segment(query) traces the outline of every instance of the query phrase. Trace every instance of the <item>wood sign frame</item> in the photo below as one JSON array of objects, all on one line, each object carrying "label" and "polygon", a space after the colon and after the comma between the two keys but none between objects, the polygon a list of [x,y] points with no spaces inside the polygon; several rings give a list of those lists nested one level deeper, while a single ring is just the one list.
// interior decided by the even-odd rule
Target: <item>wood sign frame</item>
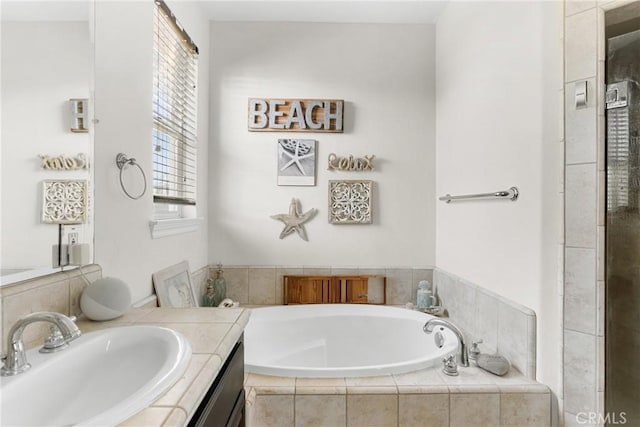
[{"label": "wood sign frame", "polygon": [[266,98],[248,98],[248,130],[258,132],[298,132],[343,133],[344,115],[344,101],[335,99],[288,99]]}]

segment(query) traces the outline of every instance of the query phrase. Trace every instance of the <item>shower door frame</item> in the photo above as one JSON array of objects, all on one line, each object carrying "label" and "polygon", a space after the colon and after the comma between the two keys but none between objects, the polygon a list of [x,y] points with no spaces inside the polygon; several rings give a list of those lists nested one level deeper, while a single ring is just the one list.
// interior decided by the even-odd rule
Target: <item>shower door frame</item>
[{"label": "shower door frame", "polygon": [[[604,390],[605,379],[605,232],[607,195],[606,186],[605,60],[606,54],[605,13],[636,2],[625,0],[598,0],[594,2],[565,1],[565,28],[564,33],[565,55],[564,89],[565,133],[565,179],[562,185],[565,197],[563,298],[563,334],[562,391],[558,398],[560,416],[566,425],[604,425],[606,414]],[[578,116],[573,103],[576,83],[587,80],[587,97],[593,110]],[[567,157],[569,144],[573,154],[581,152],[588,160],[577,162]],[[574,319],[585,314],[596,322],[575,325]],[[575,262],[578,251],[588,255]],[[581,220],[578,230],[572,222],[576,217]],[[583,298],[583,304],[575,304],[575,298]],[[576,274],[587,281],[576,280]]]}]

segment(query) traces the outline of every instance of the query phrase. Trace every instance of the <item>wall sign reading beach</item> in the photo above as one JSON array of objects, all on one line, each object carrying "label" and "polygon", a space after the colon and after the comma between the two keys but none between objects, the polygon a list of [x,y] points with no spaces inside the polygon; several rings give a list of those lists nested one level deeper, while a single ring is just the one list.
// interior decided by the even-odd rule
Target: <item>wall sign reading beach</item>
[{"label": "wall sign reading beach", "polygon": [[322,132],[343,133],[344,100],[274,99],[249,98],[248,105],[248,131],[269,131]]}]

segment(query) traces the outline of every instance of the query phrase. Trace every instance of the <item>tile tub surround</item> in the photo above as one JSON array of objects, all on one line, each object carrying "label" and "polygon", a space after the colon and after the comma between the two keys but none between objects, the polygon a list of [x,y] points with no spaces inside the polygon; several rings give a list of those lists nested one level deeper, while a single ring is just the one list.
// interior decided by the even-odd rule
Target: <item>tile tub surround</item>
[{"label": "tile tub surround", "polygon": [[[408,302],[416,303],[417,283],[422,279],[435,283],[437,295],[442,301],[442,305],[447,309],[449,318],[464,331],[469,344],[474,340],[483,339],[480,349],[486,352],[497,352],[507,357],[515,368],[530,378],[535,378],[536,330],[536,319],[533,311],[439,268],[425,267],[408,268],[392,267],[319,267],[297,266],[224,266],[224,275],[227,287],[227,296],[245,306],[279,305],[283,303],[283,276],[308,274],[337,275],[375,274],[387,276],[387,304],[403,306]],[[215,277],[217,266],[209,265],[209,277]]]},{"label": "tile tub surround", "polygon": [[186,425],[209,388],[213,383],[220,369],[228,357],[236,342],[243,332],[250,315],[249,310],[238,308],[194,308],[190,309],[178,308],[141,308],[131,310],[120,318],[105,322],[96,322],[81,318],[78,322],[79,329],[84,333],[106,328],[133,325],[154,325],[170,328],[183,334],[189,341],[192,347],[192,357],[185,373],[181,379],[150,406],[119,425],[122,426],[182,426]]},{"label": "tile tub surround", "polygon": [[535,379],[536,361],[536,315],[532,310],[511,301],[468,281],[436,267],[434,274],[434,280],[436,288],[436,293],[442,305],[447,311],[449,319],[465,333],[466,340],[470,346],[472,341],[483,340],[479,347],[484,353],[491,353],[495,352],[508,358],[512,366],[531,379]]},{"label": "tile tub surround", "polygon": [[[279,305],[284,303],[283,296],[283,275],[356,275],[360,274],[375,275],[384,275],[387,279],[387,305],[404,305],[408,302],[416,302],[417,283],[421,280],[433,281],[433,267],[368,267],[294,266],[225,266],[223,268],[227,289],[227,296],[243,305]],[[215,278],[217,269],[216,265],[209,265],[209,277]]]},{"label": "tile tub surround", "polygon": [[503,377],[497,377],[473,366],[468,368],[461,368],[459,377],[445,376],[438,367],[404,374],[375,377],[322,379],[277,377],[255,374],[246,374],[245,389],[247,396],[247,427],[304,427],[325,426],[329,427],[354,426],[406,427],[411,426],[494,426],[542,427],[551,425],[551,394],[547,387],[523,376],[514,370]]}]

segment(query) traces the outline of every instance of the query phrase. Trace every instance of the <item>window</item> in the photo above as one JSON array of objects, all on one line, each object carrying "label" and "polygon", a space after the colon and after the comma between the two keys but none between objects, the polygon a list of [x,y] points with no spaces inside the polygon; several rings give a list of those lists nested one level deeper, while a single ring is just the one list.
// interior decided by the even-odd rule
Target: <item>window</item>
[{"label": "window", "polygon": [[196,94],[198,49],[167,6],[162,0],[157,0],[155,10],[153,118],[153,194],[157,219],[183,216],[181,206],[196,204],[196,129],[197,103]]}]

